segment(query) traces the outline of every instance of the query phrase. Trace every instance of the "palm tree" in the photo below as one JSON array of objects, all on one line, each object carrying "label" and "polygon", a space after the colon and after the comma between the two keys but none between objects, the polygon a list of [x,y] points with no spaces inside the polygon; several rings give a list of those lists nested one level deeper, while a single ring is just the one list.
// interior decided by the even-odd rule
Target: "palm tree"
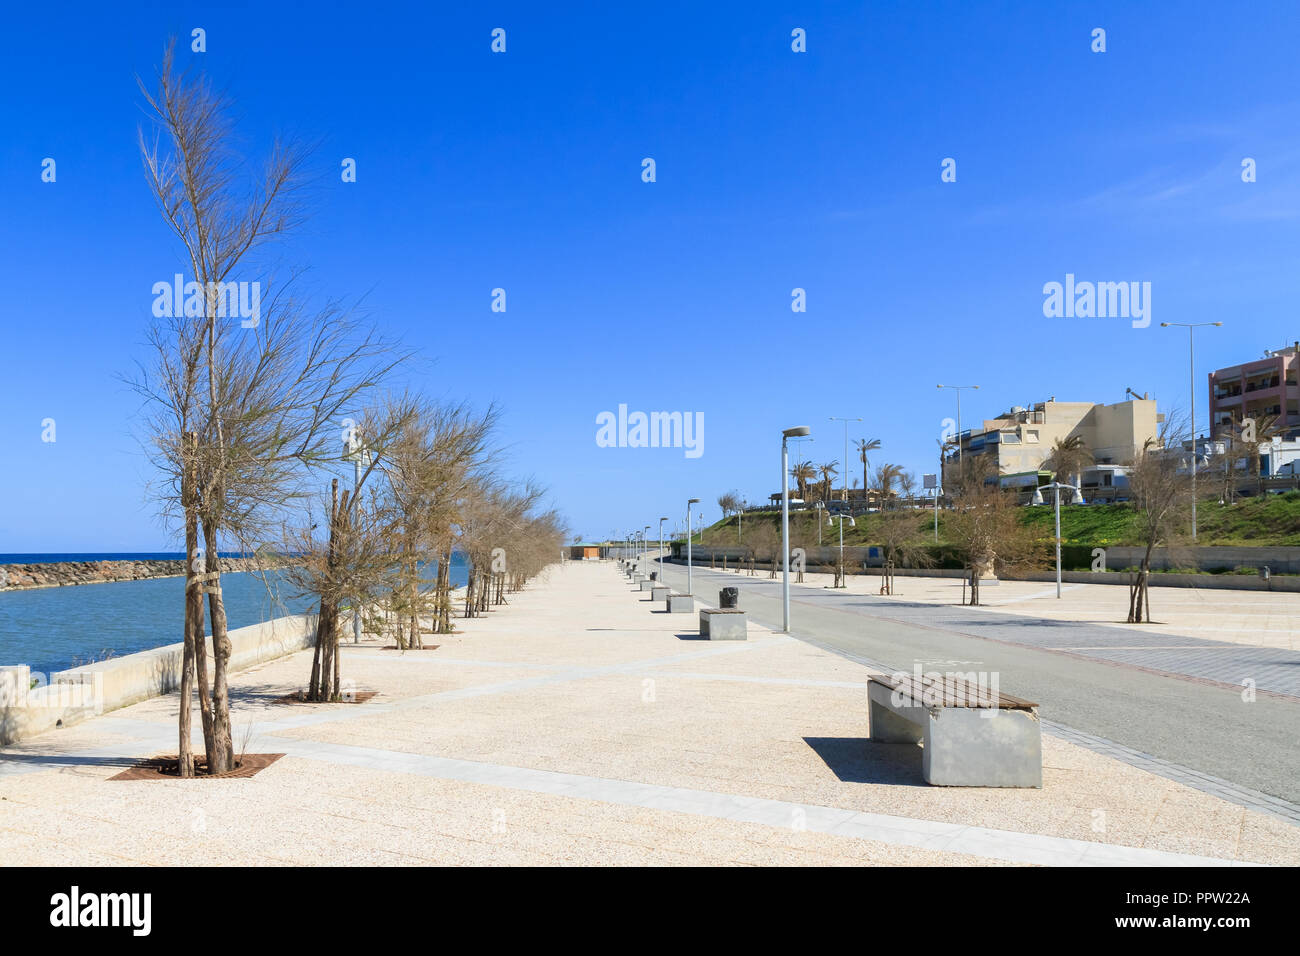
[{"label": "palm tree", "polygon": [[892,493],[894,482],[902,476],[904,470],[901,465],[887,463],[877,467],[876,478],[879,489],[882,510],[887,499]]},{"label": "palm tree", "polygon": [[1080,474],[1084,467],[1093,463],[1093,456],[1086,446],[1081,435],[1073,435],[1068,437],[1055,439],[1048,461],[1052,464],[1055,480],[1059,481],[1063,478],[1070,478],[1076,487],[1081,486]]},{"label": "palm tree", "polygon": [[869,499],[869,484],[868,477],[869,469],[868,452],[877,450],[882,446],[879,439],[859,439],[854,441],[863,465],[863,480],[864,496]]},{"label": "palm tree", "polygon": [[807,483],[816,477],[816,469],[811,461],[803,461],[795,464],[791,469],[791,476],[796,482],[799,496],[802,500],[807,500]]},{"label": "palm tree", "polygon": [[822,500],[829,501],[832,487],[831,480],[837,473],[837,469],[839,462],[837,460],[821,464],[817,470],[821,473],[823,486],[822,495]]}]

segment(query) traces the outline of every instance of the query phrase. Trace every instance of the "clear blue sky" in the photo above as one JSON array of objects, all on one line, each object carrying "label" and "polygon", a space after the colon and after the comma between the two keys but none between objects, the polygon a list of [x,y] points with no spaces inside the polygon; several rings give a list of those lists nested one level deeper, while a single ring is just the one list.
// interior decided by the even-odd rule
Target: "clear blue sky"
[{"label": "clear blue sky", "polygon": [[[654,4],[445,4],[151,4],[12,7],[0,40],[0,551],[149,550],[172,545],[143,490],[151,469],[133,437],[137,400],[118,381],[145,352],[153,282],[170,277],[181,260],[146,191],[135,140],[143,114],[134,74],[151,75],[168,35],[207,30],[207,53],[186,54],[234,98],[252,159],[276,130],[320,140],[313,216],[283,254],[312,268],[310,284],[323,295],[364,296],[375,321],[436,361],[421,378],[432,394],[503,404],[512,470],[546,482],[575,532],[594,537],[680,515],[689,496],[706,502],[732,487],[756,501],[779,487],[779,429],[806,422],[818,438],[805,457],[842,459],[842,428],[827,416],[865,417],[851,434],[882,439],[880,460],[931,471],[936,438],[955,401],[936,381],[982,384],[962,405],[966,422],[1040,399],[1122,401],[1126,385],[1186,408],[1186,334],[1158,322],[1225,321],[1198,338],[1198,376],[1300,338],[1294,291],[1300,242],[1300,139],[1293,4],[1133,3]],[[1096,281],[1151,281],[1154,323],[1139,330],[1123,319],[1043,319],[1043,284],[1069,274]],[[597,448],[595,416],[624,402],[632,409],[703,412],[705,450]],[[338,181],[343,156],[357,158],[358,183]],[[489,312],[492,288],[507,289],[508,313]],[[791,313],[791,288],[807,289],[808,313]],[[1241,183],[1242,157],[1258,161],[1258,183]],[[942,158],[957,159],[957,183],[940,183]],[[492,28],[507,30],[506,54],[489,52]],[[56,158],[57,183],[40,182],[42,158]],[[807,54],[790,51],[792,28],[807,30]],[[1091,30],[1107,29],[1107,53],[1091,53]],[[657,183],[641,182],[641,159],[656,159]],[[40,441],[44,418],[57,420],[57,442]]]}]

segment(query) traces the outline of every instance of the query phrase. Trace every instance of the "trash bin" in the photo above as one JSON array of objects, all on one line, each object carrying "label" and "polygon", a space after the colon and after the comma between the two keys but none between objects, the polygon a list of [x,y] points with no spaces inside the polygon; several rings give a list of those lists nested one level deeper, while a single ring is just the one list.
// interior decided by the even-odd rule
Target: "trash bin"
[{"label": "trash bin", "polygon": [[719,604],[721,609],[733,609],[738,608],[739,589],[736,587],[725,587],[720,590],[720,600]]},{"label": "trash bin", "polygon": [[649,576],[651,581],[656,581],[657,579],[658,572],[651,571]]}]

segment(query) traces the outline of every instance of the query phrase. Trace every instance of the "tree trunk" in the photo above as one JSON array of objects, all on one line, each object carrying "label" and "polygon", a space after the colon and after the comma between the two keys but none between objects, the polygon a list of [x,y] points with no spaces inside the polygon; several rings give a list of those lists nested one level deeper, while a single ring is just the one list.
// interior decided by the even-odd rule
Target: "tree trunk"
[{"label": "tree trunk", "polygon": [[193,449],[195,438],[194,432],[184,434],[182,455],[183,463],[181,495],[185,518],[186,568],[186,584],[183,635],[183,650],[178,723],[178,746],[179,776],[191,778],[194,774],[191,732],[191,718],[196,646],[195,637],[196,614],[199,621],[198,632],[202,640],[202,605],[197,572],[197,521],[194,498],[195,484]]},{"label": "tree trunk", "polygon": [[233,769],[233,743],[231,731],[227,669],[232,650],[221,591],[216,529],[210,520],[204,520],[203,527],[207,555],[209,607],[212,629],[213,660],[212,717],[212,753],[209,765],[209,774],[223,773]]},{"label": "tree trunk", "polygon": [[319,607],[312,667],[307,694],[307,699],[313,701],[319,700],[319,684],[321,669],[322,648],[324,640],[324,626],[326,619],[325,601],[322,597]]}]

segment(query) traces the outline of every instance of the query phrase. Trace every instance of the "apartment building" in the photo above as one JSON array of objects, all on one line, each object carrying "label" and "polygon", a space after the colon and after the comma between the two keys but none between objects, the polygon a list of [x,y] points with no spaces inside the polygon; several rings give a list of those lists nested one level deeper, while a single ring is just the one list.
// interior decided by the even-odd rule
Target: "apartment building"
[{"label": "apartment building", "polygon": [[[1123,483],[1126,467],[1132,464],[1148,439],[1156,442],[1163,416],[1157,412],[1155,399],[1133,399],[1109,405],[1087,402],[1058,402],[1053,398],[1027,407],[1015,407],[992,419],[984,420],[980,428],[963,431],[960,436],[962,457],[980,455],[992,457],[1003,485],[1031,487],[1047,479],[1047,463],[1057,440],[1079,435],[1095,463],[1081,476],[1086,489],[1110,488]],[[955,452],[947,458],[947,464],[956,461]]]},{"label": "apartment building", "polygon": [[1287,430],[1300,429],[1300,341],[1291,346],[1267,352],[1262,359],[1217,370],[1209,374],[1210,422],[1216,435],[1226,424],[1240,424],[1243,419],[1250,418],[1259,421],[1275,416],[1280,427]]}]

